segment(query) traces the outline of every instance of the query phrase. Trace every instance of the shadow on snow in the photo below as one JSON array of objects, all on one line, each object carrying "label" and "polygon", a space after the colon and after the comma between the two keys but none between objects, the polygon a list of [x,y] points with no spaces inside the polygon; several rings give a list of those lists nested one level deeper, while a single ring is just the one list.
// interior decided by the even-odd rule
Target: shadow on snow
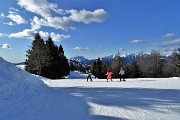
[{"label": "shadow on snow", "polygon": [[[115,116],[111,115],[93,114],[92,107],[89,103],[110,107],[113,107],[126,109],[130,109],[134,110],[133,107],[152,110],[159,112],[165,112],[160,110],[153,110],[153,105],[180,105],[180,90],[172,89],[158,89],[136,88],[93,88],[71,87],[56,87],[52,88],[45,86],[45,89],[40,89],[27,101],[21,100],[23,101],[13,105],[9,105],[10,109],[7,111],[3,111],[6,113],[0,117],[4,120],[14,119],[13,120],[58,120],[89,120],[93,119],[102,120],[100,119],[107,120],[126,120],[123,118],[116,118]],[[180,113],[179,109],[174,110]],[[169,108],[173,110],[175,108]]]},{"label": "shadow on snow", "polygon": [[[78,108],[83,104],[88,109],[87,114],[91,116],[91,118],[96,119],[106,119],[110,120],[119,119],[121,120],[121,118],[117,118],[109,116],[96,115],[92,115],[90,112],[91,106],[88,105],[88,102],[94,103],[100,105],[112,107],[112,106],[122,108],[130,109],[133,107],[138,107],[140,108],[152,110],[152,106],[155,105],[165,105],[180,104],[180,90],[172,89],[158,89],[138,88],[89,88],[73,87],[59,88],[57,87],[54,89],[60,92],[59,94],[63,93],[69,95],[74,98],[72,100],[75,98],[77,99],[79,98],[80,102],[79,106],[77,105]],[[180,110],[176,110],[174,111],[180,112]],[[84,111],[86,109],[80,109]],[[160,112],[164,112],[162,111],[157,111]]]}]

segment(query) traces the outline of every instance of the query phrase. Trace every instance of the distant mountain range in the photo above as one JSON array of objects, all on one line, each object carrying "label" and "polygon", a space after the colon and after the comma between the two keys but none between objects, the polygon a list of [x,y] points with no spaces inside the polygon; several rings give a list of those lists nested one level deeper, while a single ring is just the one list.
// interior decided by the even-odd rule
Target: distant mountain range
[{"label": "distant mountain range", "polygon": [[[97,59],[91,59],[91,60],[86,58],[82,56],[74,56],[76,57],[71,57],[69,60],[69,61],[72,60],[76,61],[82,64],[83,65],[90,65],[95,61],[97,61]],[[123,58],[123,64],[129,64],[133,61],[134,57],[138,57],[138,54],[136,53],[133,53],[129,54],[125,54],[120,56]],[[115,54],[113,54],[103,57],[100,58],[101,60],[107,62],[108,64],[112,63],[112,62],[116,56]],[[164,59],[167,60],[172,56],[164,56]],[[24,65],[25,63],[23,62],[21,63],[17,63],[14,65]],[[148,56],[149,54],[148,53],[144,53],[145,57],[146,55]]]},{"label": "distant mountain range", "polygon": [[[90,60],[82,56],[74,56],[76,57],[71,57],[70,60],[75,60],[81,63],[82,64],[86,65],[90,65],[95,61],[97,61],[97,59],[94,59]],[[136,58],[140,56],[136,53],[132,53],[130,54],[125,54],[120,56],[124,59],[123,60],[122,63],[125,64],[129,64],[133,61],[134,57]],[[102,61],[105,61],[110,64],[111,62],[112,64],[112,62],[116,56],[115,54],[113,54],[100,58]],[[171,56],[164,56],[162,57],[166,60],[170,59]],[[150,55],[151,54],[145,53],[143,54],[146,56]]]},{"label": "distant mountain range", "polygon": [[[90,60],[82,56],[74,56],[76,57],[71,57],[70,60],[74,60],[79,62],[85,65],[90,65],[95,61],[98,59],[94,59]],[[137,57],[139,55],[137,54],[134,53],[130,54],[125,54],[120,56],[123,58],[123,64],[129,64],[133,61],[134,57]],[[116,56],[115,54],[113,54],[103,57],[100,58],[101,60],[107,62],[108,63],[112,63],[112,62]]]}]

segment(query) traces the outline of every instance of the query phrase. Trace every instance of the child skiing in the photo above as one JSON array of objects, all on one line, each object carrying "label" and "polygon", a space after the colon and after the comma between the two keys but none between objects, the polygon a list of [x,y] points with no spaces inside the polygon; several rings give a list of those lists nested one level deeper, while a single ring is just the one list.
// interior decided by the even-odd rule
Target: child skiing
[{"label": "child skiing", "polygon": [[120,76],[120,83],[122,78],[124,82],[125,80],[124,76],[125,74],[125,73],[122,67],[121,66],[119,74]]},{"label": "child skiing", "polygon": [[88,72],[87,82],[90,77],[91,82],[92,80],[91,76],[92,74],[90,69]]},{"label": "child skiing", "polygon": [[106,74],[107,76],[107,83],[109,78],[112,82],[112,74],[113,74],[110,70],[109,68]]}]

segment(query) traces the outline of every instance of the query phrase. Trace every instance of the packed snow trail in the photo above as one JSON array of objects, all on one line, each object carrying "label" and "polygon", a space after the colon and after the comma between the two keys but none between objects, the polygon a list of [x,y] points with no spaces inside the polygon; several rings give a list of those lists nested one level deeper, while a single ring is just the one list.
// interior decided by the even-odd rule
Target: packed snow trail
[{"label": "packed snow trail", "polygon": [[98,79],[91,82],[86,82],[86,79],[79,79],[73,80],[75,79],[53,80],[46,80],[45,82],[48,86],[53,87],[57,89],[62,89],[61,91],[68,92],[66,93],[80,98],[88,105],[89,116],[90,115],[92,119],[105,119],[112,120],[116,119],[145,120],[155,120],[159,119],[168,120],[180,120],[180,79],[178,78],[141,78],[139,79],[129,79],[125,82],[121,82],[120,83],[118,79],[114,79],[113,82],[108,82],[104,79]]}]

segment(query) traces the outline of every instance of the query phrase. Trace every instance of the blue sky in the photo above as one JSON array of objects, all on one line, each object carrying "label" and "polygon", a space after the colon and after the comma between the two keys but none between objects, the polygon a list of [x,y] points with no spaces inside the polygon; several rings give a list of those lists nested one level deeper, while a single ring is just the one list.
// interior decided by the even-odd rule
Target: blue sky
[{"label": "blue sky", "polygon": [[135,52],[136,53],[142,51],[149,52],[153,49],[158,50],[164,55],[169,54],[175,49],[179,48],[180,40],[180,0],[3,0],[3,4],[0,4],[0,56],[6,60],[12,62],[21,62],[26,60],[26,52],[32,44],[34,33],[40,33],[45,41],[50,35],[57,45],[62,45],[65,51],[65,55],[69,58],[77,55],[81,55],[89,59],[92,59],[105,56],[112,54],[115,54],[119,51],[121,55]]}]

